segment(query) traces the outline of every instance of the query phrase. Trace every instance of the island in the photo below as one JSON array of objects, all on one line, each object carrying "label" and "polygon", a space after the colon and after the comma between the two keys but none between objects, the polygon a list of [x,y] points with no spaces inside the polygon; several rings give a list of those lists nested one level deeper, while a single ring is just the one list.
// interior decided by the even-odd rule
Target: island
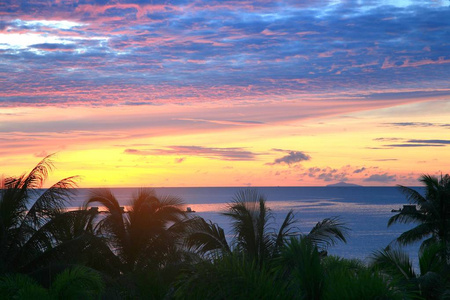
[{"label": "island", "polygon": [[354,184],[343,182],[338,182],[338,183],[326,185],[326,187],[361,187],[361,185]]}]

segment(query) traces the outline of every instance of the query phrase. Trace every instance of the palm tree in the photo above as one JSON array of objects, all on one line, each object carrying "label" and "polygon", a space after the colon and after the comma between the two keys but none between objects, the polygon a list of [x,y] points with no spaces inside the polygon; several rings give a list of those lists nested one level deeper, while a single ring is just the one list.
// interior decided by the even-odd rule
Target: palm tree
[{"label": "palm tree", "polygon": [[208,222],[200,217],[196,216],[186,221],[186,234],[184,239],[184,243],[186,247],[195,253],[199,253],[214,258],[222,256],[226,254],[231,254],[231,250],[228,244],[224,230],[216,224],[210,221]]},{"label": "palm tree", "polygon": [[[317,224],[308,234],[302,234],[294,230],[293,224],[295,223],[293,211],[289,211],[280,227],[276,230],[272,228],[273,214],[267,206],[265,197],[257,191],[252,189],[239,191],[228,206],[228,210],[223,214],[231,219],[234,236],[233,247],[228,246],[223,229],[217,225],[199,218],[191,219],[185,244],[192,249],[207,255],[207,259],[191,266],[178,281],[175,296],[181,298],[187,294],[193,294],[192,298],[232,299],[321,299],[324,291],[324,275],[321,263],[323,256],[321,251],[339,241],[346,241],[345,235],[348,228],[336,218],[325,219]],[[204,282],[199,288],[198,282]],[[269,288],[273,285],[279,288]]]},{"label": "palm tree", "polygon": [[406,196],[409,202],[418,206],[418,210],[410,211],[403,210],[389,219],[388,226],[397,223],[417,223],[417,226],[401,234],[396,240],[401,244],[406,245],[427,238],[422,244],[422,247],[428,244],[439,242],[443,244],[443,249],[445,249],[447,259],[450,259],[450,176],[447,174],[439,179],[433,176],[428,175],[424,175],[419,179],[425,186],[425,196],[421,195],[418,191],[404,186],[398,186]]},{"label": "palm tree", "polygon": [[280,256],[275,260],[277,261],[276,266],[281,277],[285,279],[289,284],[289,289],[296,291],[302,295],[299,299],[305,299],[318,300],[323,298],[325,287],[325,276],[324,269],[321,262],[321,256],[317,248],[310,240],[303,237],[298,238],[291,238],[282,249]]},{"label": "palm tree", "polygon": [[17,177],[12,177],[3,179],[0,192],[0,273],[29,270],[32,265],[36,266],[38,261],[50,250],[59,245],[50,235],[44,232],[47,224],[64,213],[64,209],[71,197],[76,177],[68,177],[56,183],[49,188],[43,191],[41,189],[53,166],[51,156],[47,156],[32,169],[30,173]]},{"label": "palm tree", "polygon": [[289,212],[285,219],[276,236],[274,232],[269,232],[270,221],[273,218],[271,212],[266,205],[266,201],[265,197],[253,189],[241,190],[234,196],[233,200],[228,206],[228,212],[223,214],[232,220],[232,226],[235,237],[234,244],[236,249],[241,252],[246,254],[249,258],[261,263],[265,261],[277,252],[279,247],[282,245],[284,239],[290,232],[290,227],[293,223],[293,211]]},{"label": "palm tree", "polygon": [[[266,204],[266,198],[256,190],[252,189],[246,189],[238,192],[228,206],[228,211],[223,214],[232,220],[232,227],[234,235],[234,250],[246,255],[250,260],[254,260],[261,265],[265,262],[278,255],[282,247],[290,237],[301,236],[309,240],[316,246],[323,250],[339,241],[347,242],[345,236],[348,229],[345,225],[336,218],[329,218],[317,223],[313,229],[306,236],[294,231],[294,214],[292,210],[288,212],[278,230],[271,229],[273,217],[271,211]],[[188,245],[205,252],[209,252],[219,248],[223,253],[229,253],[231,252],[222,229],[215,224],[209,224],[203,220],[200,222],[200,226],[197,224],[188,236]]]},{"label": "palm tree", "polygon": [[415,295],[427,299],[447,299],[450,294],[449,280],[450,280],[448,265],[442,259],[442,244],[438,243],[427,243],[419,252],[419,273],[417,273],[407,253],[398,248],[389,248],[373,253],[371,260],[372,267],[378,269],[390,278],[397,288],[402,290],[411,296]]},{"label": "palm tree", "polygon": [[163,267],[170,263],[173,258],[177,259],[179,254],[178,240],[182,232],[181,226],[174,226],[185,218],[181,200],[173,197],[157,197],[154,191],[149,189],[142,189],[134,196],[129,209],[126,213],[110,190],[94,190],[86,205],[96,203],[106,207],[106,216],[98,222],[96,230],[98,234],[106,236],[110,246],[122,263],[122,271],[126,273],[149,268],[158,268]]},{"label": "palm tree", "polygon": [[[51,219],[35,234],[34,239],[38,240],[47,238],[52,240],[54,247],[48,249],[40,256],[38,261],[39,265],[32,263],[29,264],[28,270],[33,270],[33,275],[38,278],[52,278],[52,273],[58,272],[62,269],[73,264],[82,264],[113,276],[118,276],[120,269],[120,262],[108,246],[105,238],[96,234],[94,228],[98,221],[99,213],[85,206],[77,210],[67,211],[58,215]],[[42,270],[35,270],[38,267],[44,267],[49,266]]]}]

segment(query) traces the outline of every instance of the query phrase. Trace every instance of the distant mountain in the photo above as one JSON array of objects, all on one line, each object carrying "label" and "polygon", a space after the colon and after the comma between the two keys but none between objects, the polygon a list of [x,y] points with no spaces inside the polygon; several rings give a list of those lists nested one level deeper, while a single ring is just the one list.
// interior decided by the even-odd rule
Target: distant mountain
[{"label": "distant mountain", "polygon": [[361,187],[361,185],[354,184],[343,182],[338,182],[338,183],[326,185],[326,187]]}]

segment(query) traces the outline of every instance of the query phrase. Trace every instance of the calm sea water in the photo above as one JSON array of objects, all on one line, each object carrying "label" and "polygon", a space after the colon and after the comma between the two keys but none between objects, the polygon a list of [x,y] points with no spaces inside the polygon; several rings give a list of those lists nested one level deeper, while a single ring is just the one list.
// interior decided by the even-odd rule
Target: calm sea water
[{"label": "calm sea water", "polygon": [[[294,210],[297,221],[296,226],[302,232],[307,233],[317,222],[329,217],[339,217],[350,229],[347,245],[342,243],[328,249],[329,254],[337,255],[348,258],[355,258],[367,260],[374,251],[384,248],[403,232],[413,226],[401,224],[387,227],[388,220],[393,214],[390,210],[400,208],[403,204],[407,204],[406,199],[402,193],[395,187],[258,187],[257,190],[266,196],[268,205],[274,216],[272,227],[277,229],[290,209]],[[206,188],[155,188],[157,195],[169,195],[179,197],[200,216],[217,224],[224,228],[230,242],[232,237],[229,219],[220,214],[226,210],[227,205],[232,199],[236,192],[245,188],[225,187]],[[111,190],[123,207],[129,204],[133,194],[138,189],[124,188],[116,188]],[[90,190],[79,188],[72,206],[79,207],[89,196]],[[405,248],[416,265],[419,245],[413,245]]]}]

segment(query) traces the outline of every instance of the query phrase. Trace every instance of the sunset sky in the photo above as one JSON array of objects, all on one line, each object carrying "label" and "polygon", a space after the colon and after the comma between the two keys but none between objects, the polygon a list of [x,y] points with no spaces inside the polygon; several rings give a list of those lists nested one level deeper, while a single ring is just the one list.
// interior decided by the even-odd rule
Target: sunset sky
[{"label": "sunset sky", "polygon": [[0,175],[18,175],[29,170],[46,155],[56,153],[53,159],[56,167],[48,183],[72,175],[80,175],[79,186],[84,187],[199,186],[321,186],[342,181],[369,186],[403,185],[421,185],[416,179],[423,173],[436,174],[450,173],[450,1],[231,1],[127,1],[8,0],[0,8]]}]

